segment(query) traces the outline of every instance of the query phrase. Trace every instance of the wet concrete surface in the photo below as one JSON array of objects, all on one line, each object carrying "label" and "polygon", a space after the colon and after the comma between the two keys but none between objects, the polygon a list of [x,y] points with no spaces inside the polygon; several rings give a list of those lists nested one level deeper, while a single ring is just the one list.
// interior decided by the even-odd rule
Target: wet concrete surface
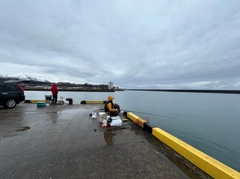
[{"label": "wet concrete surface", "polygon": [[189,178],[189,176],[164,155],[158,145],[156,140],[131,121],[124,123],[125,128],[102,128],[97,118],[93,119],[88,115],[93,112],[98,112],[103,106],[99,104],[89,105],[53,105],[41,108],[37,108],[36,104],[21,104],[13,109],[8,109],[0,108],[0,178],[4,179],[17,178],[45,178],[49,179],[60,178],[133,178],[165,178]]}]

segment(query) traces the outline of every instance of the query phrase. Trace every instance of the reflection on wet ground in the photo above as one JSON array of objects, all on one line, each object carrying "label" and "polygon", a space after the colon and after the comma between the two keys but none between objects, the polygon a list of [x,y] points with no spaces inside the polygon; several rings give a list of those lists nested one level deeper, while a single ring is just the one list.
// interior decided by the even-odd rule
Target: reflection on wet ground
[{"label": "reflection on wet ground", "polygon": [[116,141],[115,140],[116,133],[115,133],[112,131],[107,131],[107,129],[104,133],[104,140],[106,141],[107,145],[114,145],[112,144]]}]

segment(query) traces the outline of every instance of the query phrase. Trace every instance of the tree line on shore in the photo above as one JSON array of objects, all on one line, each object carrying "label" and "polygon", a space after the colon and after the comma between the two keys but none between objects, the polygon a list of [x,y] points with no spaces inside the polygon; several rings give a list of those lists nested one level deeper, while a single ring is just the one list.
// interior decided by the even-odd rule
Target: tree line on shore
[{"label": "tree line on shore", "polygon": [[[54,82],[46,81],[40,81],[29,79],[31,80],[22,80],[18,78],[10,77],[0,77],[0,82],[12,81],[15,82],[19,83],[23,88],[28,89],[35,89],[39,88],[40,89],[42,88],[47,89],[51,87],[53,83]],[[67,82],[58,82],[57,84],[59,88],[64,89],[75,89],[92,90],[92,89],[99,90],[104,90],[109,89],[109,88],[108,84],[89,84],[87,83],[83,84],[79,84]],[[113,86],[113,89],[118,90],[120,90],[120,88],[115,86]]]}]

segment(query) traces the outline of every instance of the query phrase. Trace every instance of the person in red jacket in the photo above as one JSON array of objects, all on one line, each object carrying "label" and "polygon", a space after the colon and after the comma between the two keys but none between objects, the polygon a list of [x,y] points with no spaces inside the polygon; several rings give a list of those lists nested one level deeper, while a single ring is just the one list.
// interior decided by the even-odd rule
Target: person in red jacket
[{"label": "person in red jacket", "polygon": [[51,88],[51,90],[53,98],[52,103],[55,104],[57,103],[58,94],[58,90],[57,85],[58,84],[54,83]]}]

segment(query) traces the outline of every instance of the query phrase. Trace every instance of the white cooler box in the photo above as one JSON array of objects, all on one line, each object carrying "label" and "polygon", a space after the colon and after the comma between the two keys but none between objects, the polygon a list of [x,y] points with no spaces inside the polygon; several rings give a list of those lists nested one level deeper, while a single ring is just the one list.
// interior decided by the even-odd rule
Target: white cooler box
[{"label": "white cooler box", "polygon": [[[118,116],[114,116],[116,117],[112,117],[111,116],[112,122],[111,121],[110,126],[122,126],[122,119]],[[110,117],[109,114],[107,117],[107,121]]]}]

